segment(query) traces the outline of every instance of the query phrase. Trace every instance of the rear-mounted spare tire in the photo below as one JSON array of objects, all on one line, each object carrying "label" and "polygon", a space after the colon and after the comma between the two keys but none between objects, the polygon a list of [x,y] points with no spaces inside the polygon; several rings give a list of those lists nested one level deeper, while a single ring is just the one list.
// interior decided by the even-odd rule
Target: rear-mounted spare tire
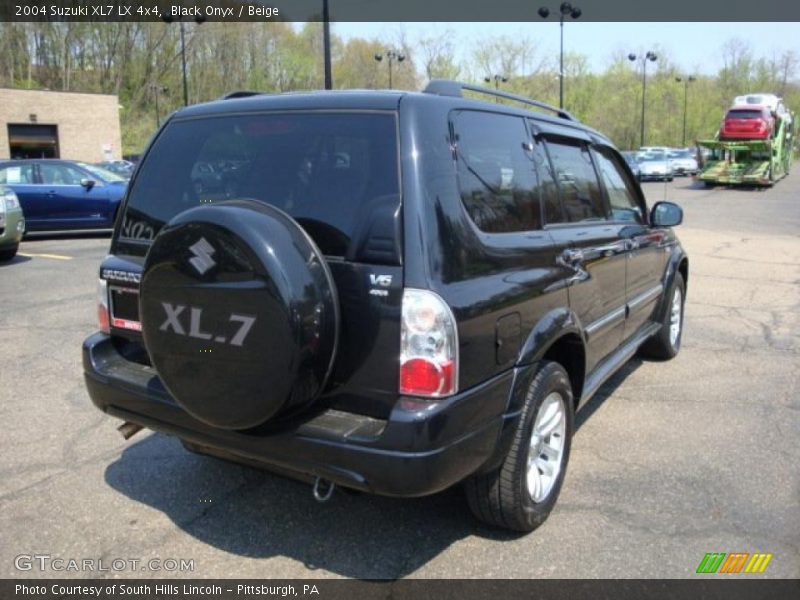
[{"label": "rear-mounted spare tire", "polygon": [[194,417],[217,428],[244,429],[257,426],[278,415],[299,411],[311,404],[324,389],[333,367],[339,334],[339,308],[335,285],[322,253],[301,226],[288,215],[274,207],[250,200],[236,200],[192,208],[174,217],[156,237],[146,258],[140,293],[140,312],[145,346],[159,376],[178,404]]}]

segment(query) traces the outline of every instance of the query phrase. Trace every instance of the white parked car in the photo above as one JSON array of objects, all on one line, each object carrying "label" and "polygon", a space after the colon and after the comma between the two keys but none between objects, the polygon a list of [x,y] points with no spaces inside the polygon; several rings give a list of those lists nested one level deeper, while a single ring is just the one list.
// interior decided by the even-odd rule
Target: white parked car
[{"label": "white parked car", "polygon": [[653,180],[661,180],[672,181],[674,176],[673,170],[667,155],[667,151],[662,150],[639,153],[640,180],[644,181]]},{"label": "white parked car", "polygon": [[697,174],[698,170],[698,163],[695,155],[693,151],[687,148],[670,150],[667,155],[674,174],[675,175],[688,175],[692,176]]}]

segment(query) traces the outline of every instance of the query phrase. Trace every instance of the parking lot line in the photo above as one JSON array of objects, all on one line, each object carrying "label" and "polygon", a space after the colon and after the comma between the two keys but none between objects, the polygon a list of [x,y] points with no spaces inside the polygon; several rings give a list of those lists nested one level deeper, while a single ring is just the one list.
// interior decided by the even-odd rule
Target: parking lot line
[{"label": "parking lot line", "polygon": [[19,252],[18,255],[31,258],[47,258],[59,260],[72,260],[73,257],[62,255],[57,254],[37,253],[23,253]]}]

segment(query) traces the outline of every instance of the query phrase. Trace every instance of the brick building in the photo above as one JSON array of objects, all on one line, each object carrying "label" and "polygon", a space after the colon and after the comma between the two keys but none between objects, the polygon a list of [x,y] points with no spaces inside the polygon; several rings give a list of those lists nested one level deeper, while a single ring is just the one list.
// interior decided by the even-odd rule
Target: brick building
[{"label": "brick building", "polygon": [[95,162],[121,158],[121,136],[118,99],[116,95],[29,90],[0,88],[0,159],[17,158],[59,158]]}]

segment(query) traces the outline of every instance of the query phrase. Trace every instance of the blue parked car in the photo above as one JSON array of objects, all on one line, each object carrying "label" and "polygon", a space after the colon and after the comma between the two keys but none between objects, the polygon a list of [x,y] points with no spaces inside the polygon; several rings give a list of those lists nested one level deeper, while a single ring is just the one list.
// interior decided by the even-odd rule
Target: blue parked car
[{"label": "blue parked car", "polygon": [[127,180],[109,171],[88,163],[51,159],[0,161],[0,185],[6,185],[16,193],[25,215],[27,232],[113,228],[116,213],[127,187]]}]

